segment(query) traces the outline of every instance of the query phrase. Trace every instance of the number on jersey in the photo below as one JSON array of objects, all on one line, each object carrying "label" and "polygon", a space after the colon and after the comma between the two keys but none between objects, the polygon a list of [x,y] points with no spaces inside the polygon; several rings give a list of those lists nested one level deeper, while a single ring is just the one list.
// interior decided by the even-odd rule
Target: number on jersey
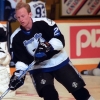
[{"label": "number on jersey", "polygon": [[35,10],[35,14],[36,12],[35,18],[46,17],[45,14],[46,16],[45,7],[44,5],[40,5],[42,6],[38,6]]}]

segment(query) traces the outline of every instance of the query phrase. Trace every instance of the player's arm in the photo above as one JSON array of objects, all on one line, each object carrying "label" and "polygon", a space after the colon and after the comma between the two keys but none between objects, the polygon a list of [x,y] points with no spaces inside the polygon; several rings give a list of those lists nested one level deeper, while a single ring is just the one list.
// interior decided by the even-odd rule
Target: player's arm
[{"label": "player's arm", "polygon": [[10,79],[9,86],[9,87],[11,90],[15,90],[22,86],[24,84],[25,78],[26,75],[24,75],[20,80],[19,78],[22,74],[28,67],[28,65],[23,62],[19,61],[18,60],[15,64],[16,70],[13,74]]},{"label": "player's arm", "polygon": [[[44,34],[43,35],[48,39],[44,42],[41,42],[41,40],[35,54],[35,59],[41,61],[42,61],[46,59],[51,57],[59,52],[63,49],[65,45],[65,41],[63,36],[55,22],[54,22],[50,20],[45,19],[47,20],[46,21],[42,21],[38,24],[42,25],[40,26],[41,27],[41,29],[42,30]],[[43,27],[42,27],[41,26],[45,26]]]},{"label": "player's arm", "polygon": [[9,87],[11,90],[15,90],[22,86],[24,84],[25,78],[26,75],[24,75],[20,80],[19,78],[22,74],[28,67],[28,65],[23,62],[19,61],[18,60],[15,64],[16,70],[13,74],[10,79],[9,86]]},{"label": "player's arm", "polygon": [[39,27],[41,30],[43,34],[46,38],[46,42],[50,43],[54,49],[55,50],[62,50],[65,45],[65,41],[64,37],[59,28],[55,22],[49,19],[45,18],[44,18],[42,22],[42,20],[39,22],[38,23]]},{"label": "player's arm", "polygon": [[11,90],[15,90],[22,86],[24,84],[25,76],[23,77],[19,80],[19,77],[23,72],[24,71],[26,70],[28,66],[28,62],[26,58],[27,58],[26,54],[24,53],[26,53],[24,49],[23,50],[23,46],[21,49],[21,44],[19,42],[19,40],[18,42],[15,38],[12,43],[12,48],[13,52],[12,50],[13,54],[13,56],[14,60],[13,58],[15,65],[16,71],[15,71],[10,79],[9,86],[9,87]]}]

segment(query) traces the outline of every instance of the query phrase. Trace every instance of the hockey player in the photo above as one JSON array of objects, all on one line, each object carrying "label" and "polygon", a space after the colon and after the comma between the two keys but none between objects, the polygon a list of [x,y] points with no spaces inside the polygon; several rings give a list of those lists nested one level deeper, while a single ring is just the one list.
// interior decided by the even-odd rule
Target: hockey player
[{"label": "hockey player", "polygon": [[[10,55],[8,51],[7,42],[7,34],[6,30],[7,32],[5,25],[1,24],[0,25],[0,94],[4,93],[5,91],[6,90],[7,90],[9,86],[8,86],[10,79],[10,72],[9,63],[11,59]],[[15,94],[15,92],[10,92],[4,97],[6,98],[10,98],[14,96]]]},{"label": "hockey player", "polygon": [[0,65],[6,66],[7,64],[8,66],[11,59],[8,51],[7,44],[7,34],[5,26],[4,27],[1,23],[0,26]]},{"label": "hockey player", "polygon": [[45,100],[59,100],[59,97],[54,85],[54,78],[59,82],[73,95],[76,100],[94,100],[92,96],[90,94],[88,90],[84,87],[86,85],[85,84],[80,74],[75,68],[72,64],[64,49],[65,43],[64,37],[63,36],[56,24],[55,22],[49,19],[45,18],[33,18],[32,20],[31,15],[32,15],[30,7],[27,3],[25,3],[21,2],[17,4],[16,9],[16,17],[20,24],[20,27],[17,29],[15,31],[12,35],[11,37],[11,41],[14,54],[14,60],[16,68],[16,70],[13,74],[10,80],[9,87],[11,90],[15,90],[24,84],[24,81],[25,77],[22,77],[20,80],[16,77],[19,77],[22,72],[27,68],[29,64],[35,60],[37,62],[36,63],[32,69],[30,70],[29,71],[31,77],[34,82],[33,83],[37,91],[38,95],[44,99]]},{"label": "hockey player", "polygon": [[30,8],[31,6],[32,18],[37,18],[46,17],[47,15],[46,11],[45,2],[38,0],[31,0],[31,2],[29,2]]}]

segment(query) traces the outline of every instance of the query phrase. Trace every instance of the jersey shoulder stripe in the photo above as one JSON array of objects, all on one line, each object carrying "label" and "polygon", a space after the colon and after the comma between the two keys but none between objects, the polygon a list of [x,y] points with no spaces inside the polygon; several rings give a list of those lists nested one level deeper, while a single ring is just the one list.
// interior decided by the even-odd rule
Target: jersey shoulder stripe
[{"label": "jersey shoulder stripe", "polygon": [[11,44],[12,44],[14,36],[21,30],[19,26],[12,34],[10,38],[10,40]]},{"label": "jersey shoulder stripe", "polygon": [[32,18],[33,22],[42,21],[46,22],[49,26],[52,26],[56,23],[52,20],[47,18]]}]

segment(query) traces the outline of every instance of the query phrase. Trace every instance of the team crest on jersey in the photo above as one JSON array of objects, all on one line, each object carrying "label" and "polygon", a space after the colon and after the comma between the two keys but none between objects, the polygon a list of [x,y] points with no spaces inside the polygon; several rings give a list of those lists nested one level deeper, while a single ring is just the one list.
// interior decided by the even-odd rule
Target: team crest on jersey
[{"label": "team crest on jersey", "polygon": [[28,40],[25,40],[23,43],[30,55],[34,56],[35,50],[37,49],[39,42],[40,40],[40,42],[44,42],[46,40],[42,38],[42,33],[37,33],[34,35],[35,36],[30,39]]}]

